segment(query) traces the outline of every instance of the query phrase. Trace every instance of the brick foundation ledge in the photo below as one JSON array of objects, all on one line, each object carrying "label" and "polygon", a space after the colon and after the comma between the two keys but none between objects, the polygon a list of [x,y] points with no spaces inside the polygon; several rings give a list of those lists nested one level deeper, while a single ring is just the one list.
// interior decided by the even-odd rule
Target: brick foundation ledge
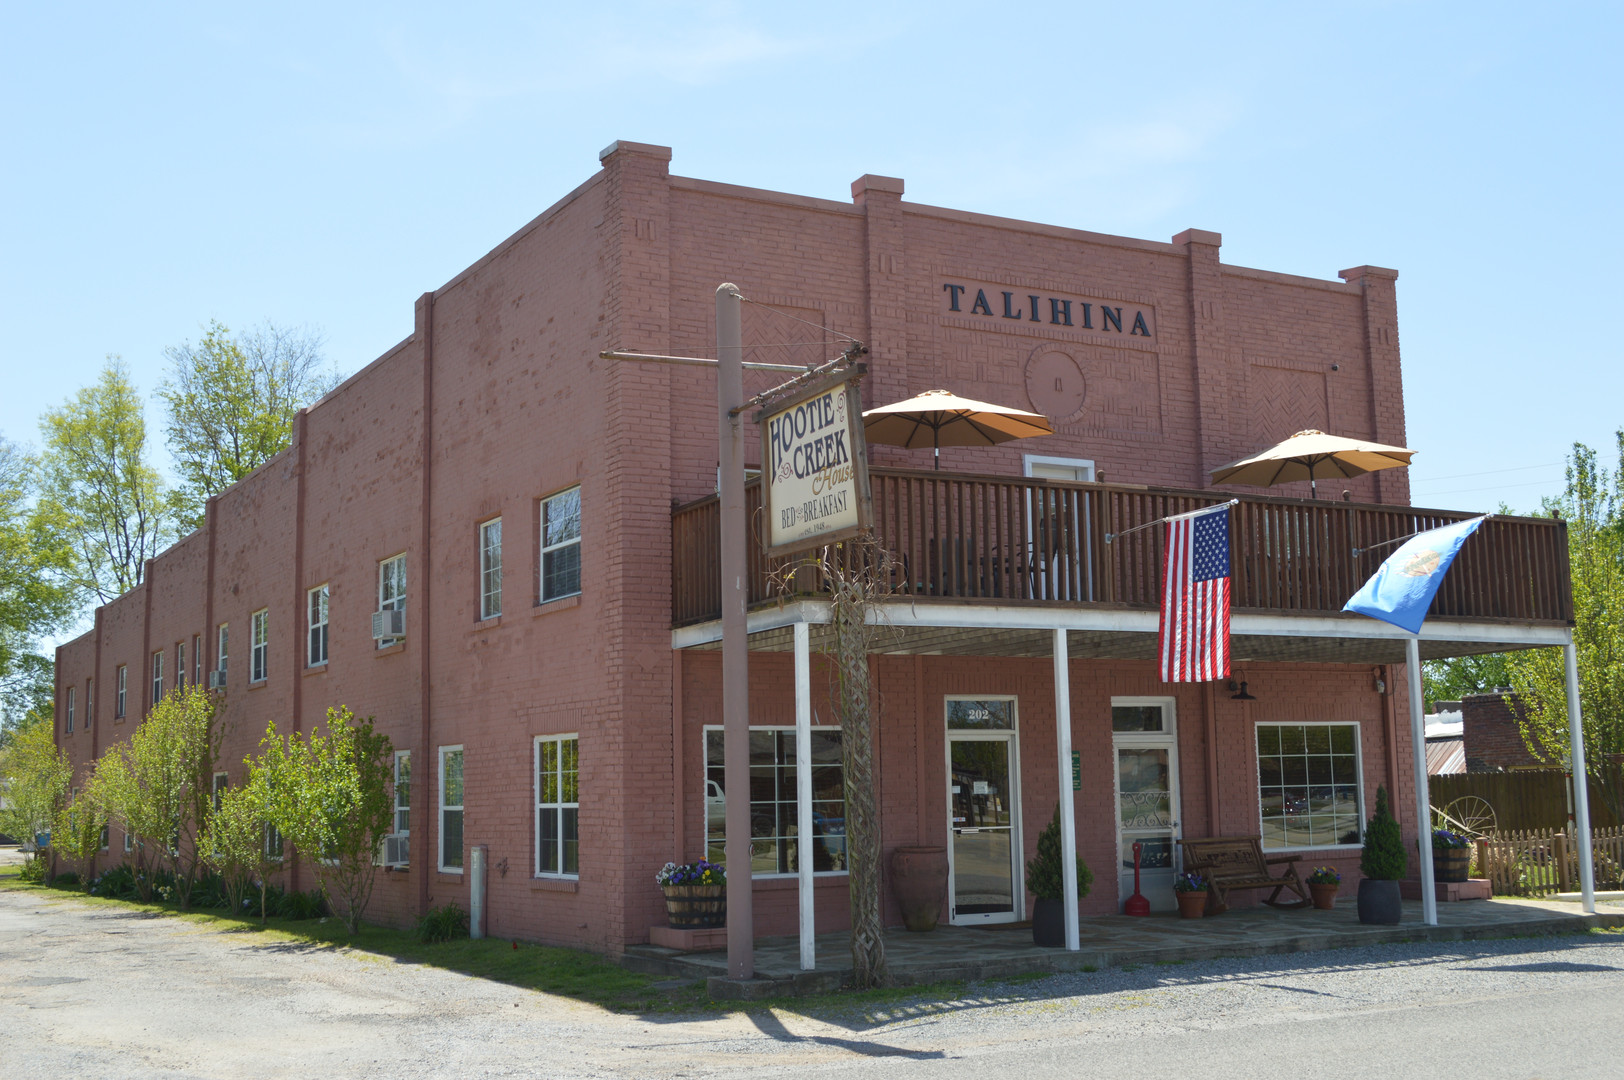
[{"label": "brick foundation ledge", "polygon": [[[1470,879],[1464,882],[1434,882],[1437,901],[1446,902],[1485,899],[1491,899],[1491,887],[1489,879]],[[1400,883],[1402,898],[1419,901],[1423,895],[1420,881],[1406,880]]]},{"label": "brick foundation ledge", "polygon": [[649,928],[650,944],[685,952],[706,951],[727,948],[727,931],[725,927],[689,929],[672,928],[667,926],[654,926]]}]

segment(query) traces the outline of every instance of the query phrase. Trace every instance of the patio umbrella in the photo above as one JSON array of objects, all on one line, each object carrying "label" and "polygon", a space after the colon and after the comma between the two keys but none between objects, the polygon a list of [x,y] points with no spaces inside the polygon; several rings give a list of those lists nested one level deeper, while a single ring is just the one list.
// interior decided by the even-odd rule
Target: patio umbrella
[{"label": "patio umbrella", "polygon": [[1219,468],[1212,473],[1213,482],[1240,484],[1263,487],[1305,479],[1311,480],[1311,497],[1317,497],[1317,477],[1349,478],[1384,469],[1408,465],[1414,451],[1404,448],[1330,435],[1317,430],[1304,430],[1267,449]]},{"label": "patio umbrella", "polygon": [[903,401],[864,411],[865,436],[868,442],[912,448],[932,447],[935,453],[935,467],[939,470],[939,451],[942,446],[989,446],[1020,438],[1052,434],[1054,429],[1047,418],[1039,414],[960,397],[940,388]]}]

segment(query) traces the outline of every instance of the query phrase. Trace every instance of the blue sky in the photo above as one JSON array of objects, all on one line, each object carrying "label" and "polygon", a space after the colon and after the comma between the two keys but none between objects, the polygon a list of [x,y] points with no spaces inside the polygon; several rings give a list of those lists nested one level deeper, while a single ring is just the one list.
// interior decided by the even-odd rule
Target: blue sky
[{"label": "blue sky", "polygon": [[597,151],[617,137],[674,146],[674,173],[842,200],[861,173],[902,176],[914,201],[1160,240],[1190,226],[1223,232],[1225,261],[1323,278],[1364,262],[1396,267],[1415,501],[1456,508],[1532,507],[1561,486],[1563,456],[1576,439],[1610,450],[1624,416],[1616,261],[1624,245],[1620,206],[1620,16],[1615,6],[1383,3],[1351,4],[646,4],[278,5],[272,14],[197,7],[7,5],[0,68],[5,108],[0,171],[0,435],[35,443],[39,413],[94,378],[106,353],[122,354],[145,392],[163,375],[162,352],[214,318],[236,328],[265,320],[320,328],[337,369],[352,372],[410,332],[413,298],[442,283],[594,171]]}]

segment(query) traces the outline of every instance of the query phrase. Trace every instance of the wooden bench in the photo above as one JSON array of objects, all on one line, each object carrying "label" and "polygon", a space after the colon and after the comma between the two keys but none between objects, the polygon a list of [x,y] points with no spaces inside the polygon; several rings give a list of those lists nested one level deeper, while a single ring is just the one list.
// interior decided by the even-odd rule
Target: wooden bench
[{"label": "wooden bench", "polygon": [[[1295,868],[1296,856],[1265,857],[1259,836],[1189,839],[1180,841],[1184,854],[1184,872],[1201,874],[1209,883],[1207,909],[1216,914],[1228,909],[1228,894],[1234,890],[1273,889],[1272,894],[1264,902],[1272,906],[1289,909],[1310,906],[1311,899]],[[1300,898],[1294,902],[1282,902],[1277,898],[1288,888]],[[1284,864],[1286,868],[1278,877],[1271,873],[1270,867]]]}]

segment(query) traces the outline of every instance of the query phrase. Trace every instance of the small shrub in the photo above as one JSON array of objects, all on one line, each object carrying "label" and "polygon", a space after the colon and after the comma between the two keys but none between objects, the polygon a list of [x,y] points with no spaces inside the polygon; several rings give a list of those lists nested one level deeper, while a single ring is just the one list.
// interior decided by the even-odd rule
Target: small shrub
[{"label": "small shrub", "polygon": [[1377,880],[1401,880],[1406,873],[1408,860],[1399,825],[1392,816],[1385,787],[1381,785],[1378,789],[1375,813],[1368,823],[1361,858],[1361,870],[1366,877]]},{"label": "small shrub", "polygon": [[124,900],[132,900],[137,898],[137,884],[135,871],[127,862],[101,873],[92,883],[90,893],[96,896]]},{"label": "small shrub", "polygon": [[22,865],[19,876],[21,881],[32,884],[43,884],[45,880],[47,867],[45,858],[36,856],[29,859]]},{"label": "small shrub", "polygon": [[56,875],[52,883],[53,887],[62,888],[77,888],[80,884],[80,875],[74,871],[65,871]]},{"label": "small shrub", "polygon": [[277,907],[277,914],[286,919],[297,921],[325,917],[330,913],[321,889],[313,889],[306,892],[295,891],[283,894]]},{"label": "small shrub", "polygon": [[[1063,865],[1060,838],[1060,809],[1058,803],[1052,821],[1039,835],[1035,855],[1026,865],[1026,879],[1028,890],[1035,898],[1049,900],[1063,900]],[[1080,899],[1088,895],[1093,882],[1093,874],[1079,854],[1076,860],[1077,894]]]},{"label": "small shrub", "polygon": [[419,940],[424,943],[444,942],[469,937],[469,917],[467,912],[452,902],[431,910],[417,922],[416,931]]}]

